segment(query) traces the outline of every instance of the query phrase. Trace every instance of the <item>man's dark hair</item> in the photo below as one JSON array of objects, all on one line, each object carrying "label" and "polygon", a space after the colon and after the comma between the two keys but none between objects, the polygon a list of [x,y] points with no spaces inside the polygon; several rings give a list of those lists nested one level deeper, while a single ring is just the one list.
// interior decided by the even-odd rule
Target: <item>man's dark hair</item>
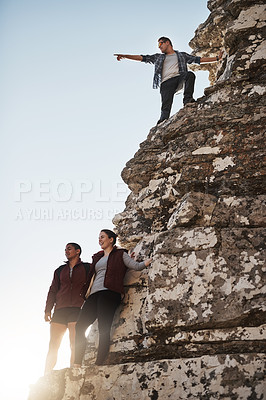
[{"label": "man's dark hair", "polygon": [[70,242],[71,243],[69,243],[66,245],[70,245],[74,247],[76,251],[77,250],[80,250],[80,256],[82,251],[82,250],[79,244]]},{"label": "man's dark hair", "polygon": [[166,37],[161,37],[157,40],[159,41],[157,42],[162,41],[164,42],[169,41],[170,44],[173,48],[173,45],[170,39]]},{"label": "man's dark hair", "polygon": [[101,231],[107,234],[108,238],[113,238],[113,245],[115,245],[117,236],[113,231],[106,229],[102,229]]}]

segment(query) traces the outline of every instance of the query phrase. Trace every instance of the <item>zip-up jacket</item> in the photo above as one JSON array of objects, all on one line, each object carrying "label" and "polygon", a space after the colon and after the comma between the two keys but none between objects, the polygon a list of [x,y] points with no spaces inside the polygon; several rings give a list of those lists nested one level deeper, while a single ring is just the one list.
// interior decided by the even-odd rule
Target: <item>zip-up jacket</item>
[{"label": "zip-up jacket", "polygon": [[[113,249],[110,253],[108,257],[106,274],[105,275],[104,286],[108,289],[121,294],[124,294],[124,285],[123,283],[127,268],[123,261],[123,255],[126,250],[122,249],[118,249],[115,245]],[[91,280],[95,273],[95,266],[98,261],[104,256],[104,251],[100,251],[92,256],[92,261],[91,268],[88,275],[88,280],[81,293],[81,295],[84,299],[87,291],[90,285]]]},{"label": "zip-up jacket", "polygon": [[81,289],[86,283],[90,267],[90,263],[83,263],[80,259],[77,264],[73,267],[72,271],[72,275],[70,278],[70,271],[69,262],[61,266],[55,270],[52,283],[48,292],[45,309],[45,313],[49,313],[53,308],[58,309],[66,307],[81,307],[84,301],[80,296]]}]

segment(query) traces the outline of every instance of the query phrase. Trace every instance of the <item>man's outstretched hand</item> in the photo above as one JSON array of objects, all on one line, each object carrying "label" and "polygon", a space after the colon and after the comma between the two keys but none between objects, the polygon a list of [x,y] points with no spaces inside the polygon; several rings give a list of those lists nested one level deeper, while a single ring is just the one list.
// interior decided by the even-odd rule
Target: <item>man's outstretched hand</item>
[{"label": "man's outstretched hand", "polygon": [[121,59],[126,58],[121,54],[114,54],[115,57],[116,55],[117,60],[120,61]]},{"label": "man's outstretched hand", "polygon": [[225,53],[221,50],[220,50],[219,54],[218,58],[219,56],[219,60],[221,60],[223,57],[223,53]]},{"label": "man's outstretched hand", "polygon": [[124,54],[114,54],[115,57],[116,55],[117,60],[120,61],[122,59],[126,59],[138,61],[142,61],[143,59],[144,58],[140,55],[136,55]]}]

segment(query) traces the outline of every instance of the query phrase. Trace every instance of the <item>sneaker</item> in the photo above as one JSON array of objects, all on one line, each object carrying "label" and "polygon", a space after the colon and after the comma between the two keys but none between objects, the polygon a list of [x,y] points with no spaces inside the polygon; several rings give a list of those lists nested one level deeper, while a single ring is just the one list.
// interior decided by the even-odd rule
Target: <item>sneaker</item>
[{"label": "sneaker", "polygon": [[157,121],[157,125],[158,125],[163,122],[167,120],[165,119],[161,120],[161,119]]},{"label": "sneaker", "polygon": [[195,101],[195,99],[191,98],[189,99],[184,100],[183,105],[184,103],[184,106],[188,104],[196,102]]}]

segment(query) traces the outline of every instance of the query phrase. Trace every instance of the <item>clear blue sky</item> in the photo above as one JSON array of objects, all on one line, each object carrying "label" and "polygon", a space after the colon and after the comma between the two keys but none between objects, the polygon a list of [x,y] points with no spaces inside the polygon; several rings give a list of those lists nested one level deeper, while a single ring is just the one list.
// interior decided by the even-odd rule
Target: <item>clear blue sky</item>
[{"label": "clear blue sky", "polygon": [[[112,53],[151,54],[158,52],[157,39],[163,35],[171,38],[176,49],[191,52],[188,44],[199,24],[205,21],[209,13],[205,0],[169,1],[102,1],[94,2],[87,0],[0,0],[0,88],[1,173],[1,247],[3,257],[1,271],[1,310],[2,318],[1,341],[1,366],[6,372],[18,367],[18,375],[24,369],[23,383],[17,385],[21,390],[42,374],[48,344],[49,326],[43,322],[43,309],[54,269],[64,261],[64,246],[69,241],[79,242],[83,249],[83,259],[89,261],[92,254],[98,250],[98,234],[101,228],[112,228],[112,216],[123,209],[128,190],[119,175],[125,164],[131,158],[156,122],[160,113],[160,91],[152,89],[153,66],[126,60],[117,62]],[[16,394],[8,372],[5,385],[0,388],[0,397],[6,400],[24,400]],[[209,85],[206,72],[197,72],[195,98],[202,96],[204,87]],[[180,95],[175,98],[173,114],[181,107],[182,99]],[[10,394],[5,391],[8,385],[12,386]],[[67,366],[63,361],[58,367]],[[13,370],[12,379],[17,381]]]}]

